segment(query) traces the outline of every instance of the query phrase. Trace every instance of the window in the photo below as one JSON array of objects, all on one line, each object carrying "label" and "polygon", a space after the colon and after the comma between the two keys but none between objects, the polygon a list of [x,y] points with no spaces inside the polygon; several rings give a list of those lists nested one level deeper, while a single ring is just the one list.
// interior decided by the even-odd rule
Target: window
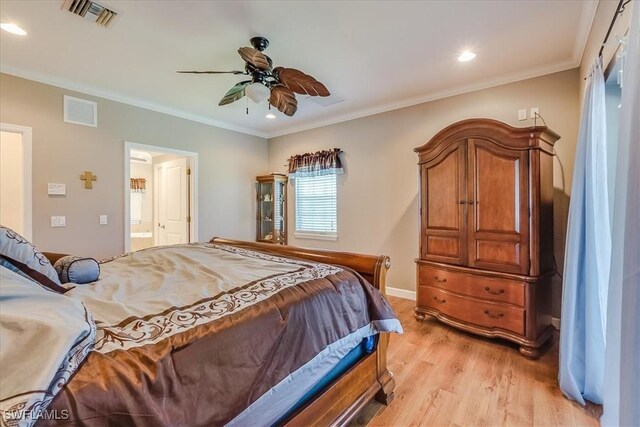
[{"label": "window", "polygon": [[326,175],[310,177],[296,177],[295,182],[295,233],[296,237],[306,237],[321,238],[335,240],[337,237],[337,186],[335,173]]}]

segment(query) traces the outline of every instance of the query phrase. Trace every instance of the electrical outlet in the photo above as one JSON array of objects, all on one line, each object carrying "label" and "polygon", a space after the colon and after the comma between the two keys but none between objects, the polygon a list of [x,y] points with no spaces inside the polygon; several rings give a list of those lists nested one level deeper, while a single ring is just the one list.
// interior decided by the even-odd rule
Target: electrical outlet
[{"label": "electrical outlet", "polygon": [[65,227],[66,225],[66,217],[64,216],[51,216],[51,227]]},{"label": "electrical outlet", "polygon": [[[535,119],[537,114],[538,117],[540,115],[539,108],[540,107],[532,107],[530,110],[530,119]],[[526,116],[526,111],[525,114]]]},{"label": "electrical outlet", "polygon": [[106,215],[100,215],[99,218],[99,224],[102,225],[107,225],[108,223],[108,216]]},{"label": "electrical outlet", "polygon": [[518,110],[518,120],[521,121],[526,120],[527,118],[527,110],[525,109],[522,109]]}]

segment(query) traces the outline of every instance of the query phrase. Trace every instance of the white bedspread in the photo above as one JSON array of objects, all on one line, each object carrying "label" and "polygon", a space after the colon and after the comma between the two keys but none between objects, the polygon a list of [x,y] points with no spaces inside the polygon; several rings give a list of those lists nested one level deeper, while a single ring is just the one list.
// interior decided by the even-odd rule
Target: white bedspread
[{"label": "white bedspread", "polygon": [[4,267],[0,267],[0,413],[2,426],[30,426],[39,418],[65,419],[69,414],[47,412],[46,407],[62,388],[87,355],[95,339],[95,326],[91,317],[81,302],[60,294],[50,291]]}]

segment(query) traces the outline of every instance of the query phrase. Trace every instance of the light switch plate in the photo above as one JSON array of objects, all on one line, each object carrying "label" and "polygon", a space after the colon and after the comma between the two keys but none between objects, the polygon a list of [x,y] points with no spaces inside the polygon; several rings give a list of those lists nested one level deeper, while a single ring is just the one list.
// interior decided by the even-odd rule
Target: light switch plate
[{"label": "light switch plate", "polygon": [[518,110],[518,120],[521,121],[526,120],[527,118],[527,110],[525,109],[522,109]]},{"label": "light switch plate", "polygon": [[48,183],[48,195],[66,195],[66,184],[56,183]]},{"label": "light switch plate", "polygon": [[51,227],[65,227],[66,225],[66,217],[64,216],[51,216]]},{"label": "light switch plate", "polygon": [[108,223],[108,216],[106,215],[100,215],[99,218],[99,224],[102,225],[107,225]]}]

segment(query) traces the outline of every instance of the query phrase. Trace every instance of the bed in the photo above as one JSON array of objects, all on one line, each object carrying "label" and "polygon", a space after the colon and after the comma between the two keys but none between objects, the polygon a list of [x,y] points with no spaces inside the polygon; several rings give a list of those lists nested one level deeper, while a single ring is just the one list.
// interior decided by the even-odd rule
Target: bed
[{"label": "bed", "polygon": [[[214,238],[208,243],[152,248],[124,255],[102,263],[100,281],[86,285],[76,285],[64,295],[82,303],[94,319],[96,328],[93,349],[47,405],[47,414],[66,415],[38,419],[35,425],[139,425],[143,426],[250,425],[344,425],[373,397],[387,405],[393,398],[394,380],[385,363],[389,332],[403,332],[400,324],[383,296],[389,257],[351,254]],[[45,254],[53,263],[59,254]]]}]

